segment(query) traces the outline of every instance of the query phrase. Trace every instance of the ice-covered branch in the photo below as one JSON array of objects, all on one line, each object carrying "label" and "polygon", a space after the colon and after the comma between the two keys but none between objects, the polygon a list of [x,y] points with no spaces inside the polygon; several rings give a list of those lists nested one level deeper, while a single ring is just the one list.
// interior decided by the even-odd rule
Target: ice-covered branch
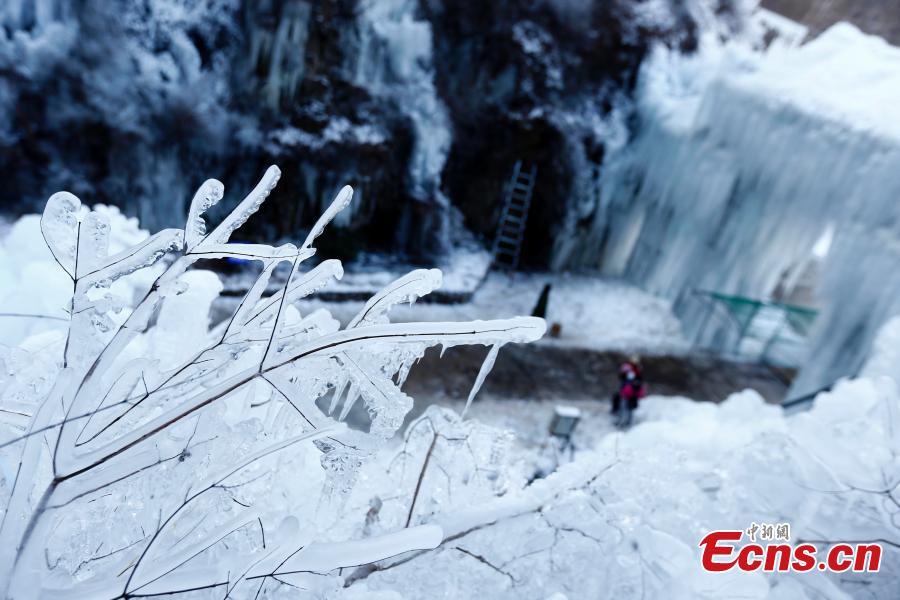
[{"label": "ice-covered branch", "polygon": [[[392,283],[370,300],[344,331],[325,309],[301,317],[294,304],[344,275],[340,261],[326,260],[309,270],[300,268],[314,254],[313,241],[352,199],[352,189],[344,187],[299,246],[229,243],[230,236],[259,208],[281,176],[272,166],[249,194],[208,234],[204,214],[225,195],[221,182],[208,179],[193,197],[184,229],[165,230],[110,255],[110,221],[100,212],[87,210],[75,196],[62,192],[50,197],[40,228],[55,260],[73,281],[65,356],[51,391],[32,406],[9,405],[25,432],[0,445],[18,467],[0,523],[0,594],[12,598],[47,597],[124,598],[165,595],[224,588],[231,597],[252,580],[287,582],[437,546],[444,534],[433,524],[350,542],[316,541],[318,526],[282,526],[297,519],[264,501],[272,487],[296,478],[294,502],[319,494],[327,502],[333,489],[346,493],[361,462],[396,432],[414,401],[400,389],[410,368],[428,346],[478,344],[492,347],[469,399],[478,391],[502,344],[537,340],[544,333],[544,321],[530,317],[462,323],[388,323],[387,312],[399,302],[412,302],[441,285],[439,270],[416,270]],[[192,317],[169,313],[193,310],[204,290],[193,290],[198,261],[238,258],[261,263],[261,271],[228,320],[194,334]],[[113,283],[157,265],[136,303],[115,297]],[[91,546],[59,548],[59,539],[76,536],[68,530],[78,522],[90,523]],[[372,423],[367,431],[344,425],[357,398],[363,398]],[[268,292],[274,272],[285,262],[291,267],[278,292]],[[306,442],[314,442],[319,462],[297,462]],[[290,464],[304,471],[287,477],[267,477]],[[323,411],[317,401],[331,392],[331,410]],[[111,498],[135,508],[119,511]],[[197,308],[197,315],[208,315],[209,304]]]}]

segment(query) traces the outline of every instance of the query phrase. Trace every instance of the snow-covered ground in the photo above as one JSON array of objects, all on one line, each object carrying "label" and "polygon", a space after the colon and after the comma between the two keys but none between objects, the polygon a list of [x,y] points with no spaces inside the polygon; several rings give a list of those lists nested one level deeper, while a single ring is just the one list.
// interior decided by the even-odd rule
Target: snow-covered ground
[{"label": "snow-covered ground", "polygon": [[[672,314],[670,303],[628,284],[587,275],[541,273],[535,274],[492,272],[477,289],[469,302],[448,304],[420,302],[412,306],[399,306],[395,308],[396,319],[404,321],[481,319],[497,318],[501,315],[527,315],[532,313],[545,284],[552,284],[546,318],[549,325],[560,324],[560,337],[547,336],[538,343],[562,345],[592,349],[632,351],[657,354],[679,353],[688,348],[678,321]],[[300,304],[301,311],[310,312],[318,308],[326,308],[339,320],[346,323],[362,306],[363,302],[325,302],[314,299]]]},{"label": "snow-covered ground", "polygon": [[[341,280],[333,282],[327,291],[338,297],[356,299],[369,297],[396,279],[404,275],[415,267],[399,263],[395,257],[378,254],[363,254],[348,265]],[[456,300],[470,296],[479,286],[490,268],[492,259],[490,253],[479,246],[470,243],[466,246],[453,247],[435,267],[440,268],[443,274],[443,281],[440,292],[452,300]],[[240,272],[222,276],[226,291],[234,295],[242,295],[253,282],[252,273]],[[278,281],[276,276],[270,288],[276,289]]]},{"label": "snow-covered ground", "polygon": [[[546,336],[540,343],[592,349],[659,354],[681,353],[688,348],[678,320],[673,316],[670,303],[625,283],[586,275],[541,273],[535,274],[492,272],[482,281],[487,259],[484,253],[460,252],[448,258],[449,273],[441,288],[456,293],[474,292],[470,301],[458,303],[419,303],[394,308],[395,319],[403,321],[437,321],[485,319],[531,314],[545,284],[552,284],[546,316],[548,323],[561,325],[559,337]],[[59,301],[72,283],[59,270],[43,243],[39,229],[39,217],[33,215],[24,217],[8,228],[8,234],[0,240],[0,313],[43,315],[59,319],[66,318],[66,306]],[[377,291],[398,275],[390,270],[365,269],[355,273],[349,266],[343,280],[328,288],[340,291]],[[15,344],[31,332],[64,327],[64,321],[1,316],[0,343]],[[343,323],[349,321],[363,305],[362,301],[324,301],[314,297],[297,305],[305,315],[324,307]],[[117,209],[105,209],[123,226],[111,243],[114,252],[147,236],[133,220],[120,219]],[[228,308],[238,301],[222,298],[223,305]]]},{"label": "snow-covered ground", "polygon": [[[440,549],[404,560],[387,561],[349,588],[364,592],[395,590],[404,598],[664,598],[843,599],[852,597],[893,598],[900,581],[900,530],[896,505],[900,475],[897,419],[900,394],[893,378],[844,382],[832,393],[820,394],[810,412],[788,417],[778,407],[766,406],[752,390],[736,394],[720,405],[657,396],[644,400],[631,431],[611,432],[598,408],[583,423],[600,434],[554,473],[519,490],[511,490],[517,472],[520,476],[553,453],[539,444],[499,453],[507,486],[491,498],[466,499],[453,472],[442,471],[467,450],[443,448],[424,477],[415,522],[440,522],[448,539]],[[879,574],[849,573],[834,575],[817,572],[776,575],[745,573],[709,574],[700,569],[698,541],[712,529],[745,529],[753,523],[789,523],[791,542],[816,541],[820,548],[844,540],[882,540],[884,554]],[[375,496],[384,501],[373,526],[388,528],[395,510],[404,515],[423,462],[412,464],[413,474],[394,478],[379,492],[378,475],[367,479],[351,500],[361,512]],[[553,407],[515,403],[495,404],[488,401],[478,415],[493,426],[514,426],[536,443]],[[440,421],[440,412],[432,411],[425,416]]]}]

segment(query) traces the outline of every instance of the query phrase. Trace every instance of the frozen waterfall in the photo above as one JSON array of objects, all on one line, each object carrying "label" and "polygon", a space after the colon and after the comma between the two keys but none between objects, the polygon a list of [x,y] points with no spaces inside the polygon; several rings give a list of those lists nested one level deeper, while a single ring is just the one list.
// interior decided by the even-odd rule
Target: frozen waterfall
[{"label": "frozen waterfall", "polygon": [[412,198],[437,209],[432,212],[437,222],[426,228],[438,236],[437,245],[442,251],[451,248],[450,229],[452,206],[440,187],[442,173],[452,141],[449,114],[435,87],[432,54],[433,45],[431,24],[426,20],[417,18],[418,0],[386,0],[365,4],[359,14],[359,47],[356,58],[354,81],[377,97],[388,97],[395,100],[412,122],[415,136],[409,167]]},{"label": "frozen waterfall", "polygon": [[[601,178],[601,198],[584,234],[572,245],[568,264],[598,268],[607,275],[621,276],[675,300],[689,336],[699,335],[703,318],[691,291],[701,289],[765,299],[817,260],[814,300],[820,313],[811,334],[808,360],[794,385],[796,395],[812,391],[860,369],[879,326],[900,309],[900,49],[842,23],[800,48],[774,47],[765,55],[720,46],[686,58],[660,50],[644,66],[637,98],[639,126],[635,139],[607,161]],[[725,347],[727,330],[706,330],[704,343]]]}]

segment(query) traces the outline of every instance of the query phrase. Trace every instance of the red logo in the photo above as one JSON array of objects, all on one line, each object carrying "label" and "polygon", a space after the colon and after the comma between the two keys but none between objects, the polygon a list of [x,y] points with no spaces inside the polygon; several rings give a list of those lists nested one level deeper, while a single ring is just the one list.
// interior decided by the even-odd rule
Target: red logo
[{"label": "red logo", "polygon": [[820,553],[818,545],[811,543],[801,543],[795,546],[785,542],[757,543],[754,538],[755,530],[753,526],[747,531],[750,543],[739,545],[746,531],[736,530],[725,530],[709,532],[698,544],[702,550],[701,563],[704,570],[711,572],[725,572],[736,568],[741,571],[786,572],[806,572],[814,570],[837,572],[879,572],[883,548],[878,543],[835,543]]}]

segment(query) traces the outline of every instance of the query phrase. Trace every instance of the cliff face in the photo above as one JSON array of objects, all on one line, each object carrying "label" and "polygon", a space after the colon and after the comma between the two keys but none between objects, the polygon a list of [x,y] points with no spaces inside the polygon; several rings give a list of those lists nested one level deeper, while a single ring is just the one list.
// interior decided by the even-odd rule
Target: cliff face
[{"label": "cliff face", "polygon": [[625,117],[628,94],[650,41],[662,37],[689,50],[694,45],[695,25],[687,11],[675,11],[667,29],[642,24],[631,3],[621,1],[590,3],[481,3],[476,7],[468,1],[435,2],[426,13],[434,29],[436,82],[453,120],[454,139],[444,172],[444,187],[465,216],[468,227],[490,240],[499,217],[501,191],[516,159],[538,167],[538,177],[521,261],[526,265],[547,266],[548,257],[555,256],[556,239],[568,227],[566,221],[577,217],[577,201],[590,201],[606,144],[615,136],[613,120]]},{"label": "cliff face", "polygon": [[296,237],[344,182],[356,186],[358,200],[329,251],[348,258],[360,250],[390,250],[425,261],[445,251],[467,228],[489,240],[495,228],[502,186],[516,159],[539,165],[539,176],[524,254],[525,265],[562,265],[560,242],[596,200],[598,170],[608,145],[622,140],[630,112],[629,95],[648,44],[657,39],[688,51],[694,46],[698,14],[728,15],[731,3],[665,0],[467,2],[460,0],[262,0],[258,2],[169,0],[13,0],[0,9],[0,203],[4,212],[35,211],[54,190],[69,189],[87,201],[117,204],[151,228],[179,224],[194,188],[209,175],[223,180],[232,201],[249,188],[268,163],[280,164],[285,180],[255,223],[258,235]]},{"label": "cliff face", "polygon": [[[338,188],[348,181],[359,189],[356,213],[345,225],[376,246],[393,243],[383,224],[396,221],[409,200],[407,167],[413,144],[412,124],[394,100],[375,96],[355,82],[354,60],[358,47],[356,2],[307,3],[298,1],[243,3],[227,0],[206,3],[144,1],[32,2],[8,3],[4,17],[5,35],[0,34],[0,100],[6,120],[0,124],[0,169],[3,208],[15,211],[36,210],[53,190],[69,189],[88,201],[118,204],[150,228],[180,224],[193,189],[210,175],[224,180],[232,200],[248,190],[269,163],[282,166],[284,181],[255,223],[266,236],[291,236],[311,222]],[[355,249],[348,235],[347,251]]]}]

